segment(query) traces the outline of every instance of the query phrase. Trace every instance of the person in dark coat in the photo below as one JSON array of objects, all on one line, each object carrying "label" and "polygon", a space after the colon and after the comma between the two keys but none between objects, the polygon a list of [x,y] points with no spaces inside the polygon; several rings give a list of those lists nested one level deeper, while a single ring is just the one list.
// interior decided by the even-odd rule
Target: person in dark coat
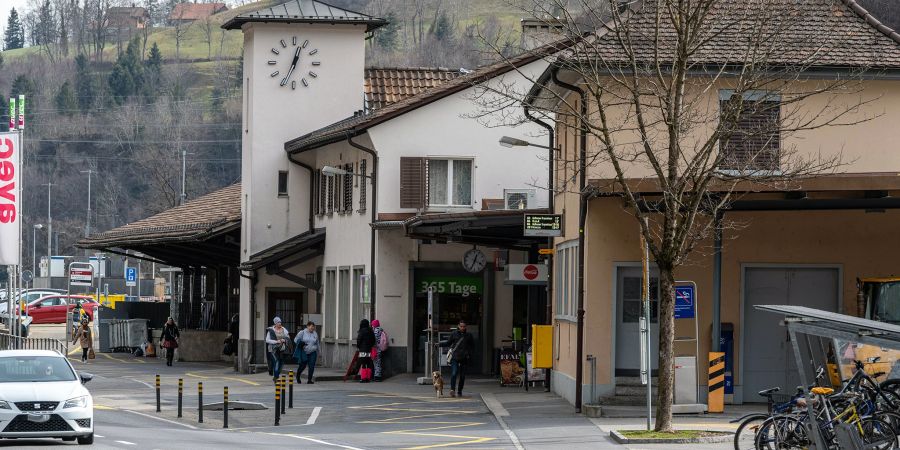
[{"label": "person in dark coat", "polygon": [[466,323],[461,320],[458,325],[458,327],[451,335],[448,340],[439,342],[440,347],[448,347],[452,350],[451,367],[451,386],[450,393],[451,397],[462,396],[468,366],[475,349],[474,337],[466,331]]},{"label": "person in dark coat", "polygon": [[180,337],[180,332],[172,317],[168,317],[167,321],[164,326],[161,337],[162,347],[166,349],[166,362],[167,366],[172,366],[176,348],[177,348],[179,344],[178,341]]},{"label": "person in dark coat", "polygon": [[360,377],[360,382],[365,383],[369,382],[372,378],[373,367],[372,352],[376,344],[375,334],[367,319],[362,319],[360,323],[356,338],[358,351],[358,358]]}]

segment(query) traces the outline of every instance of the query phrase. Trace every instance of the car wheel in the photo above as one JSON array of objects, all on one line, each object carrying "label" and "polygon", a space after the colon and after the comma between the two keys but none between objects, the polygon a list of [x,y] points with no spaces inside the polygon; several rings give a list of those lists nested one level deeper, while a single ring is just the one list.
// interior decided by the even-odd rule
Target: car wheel
[{"label": "car wheel", "polygon": [[67,442],[71,442],[76,440],[76,437],[72,436],[74,437],[64,437],[63,436],[62,441]]},{"label": "car wheel", "polygon": [[94,440],[94,434],[92,433],[86,436],[81,436],[77,438],[78,444],[81,445],[92,445]]}]

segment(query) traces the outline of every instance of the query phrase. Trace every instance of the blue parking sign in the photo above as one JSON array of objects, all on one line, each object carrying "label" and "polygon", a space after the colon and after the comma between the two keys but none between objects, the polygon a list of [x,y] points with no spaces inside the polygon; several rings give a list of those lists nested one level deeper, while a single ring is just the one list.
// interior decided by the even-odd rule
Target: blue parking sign
[{"label": "blue parking sign", "polygon": [[126,285],[133,286],[136,284],[137,276],[137,268],[131,267],[127,267],[125,273]]},{"label": "blue parking sign", "polygon": [[677,319],[695,318],[695,290],[694,286],[676,286],[675,291],[676,296],[675,303],[674,318]]}]

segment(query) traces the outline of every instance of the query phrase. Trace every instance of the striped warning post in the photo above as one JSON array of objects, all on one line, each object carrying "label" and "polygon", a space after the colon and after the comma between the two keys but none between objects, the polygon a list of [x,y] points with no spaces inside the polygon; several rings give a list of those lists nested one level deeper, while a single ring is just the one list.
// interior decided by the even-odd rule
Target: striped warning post
[{"label": "striped warning post", "polygon": [[720,413],[724,412],[724,398],[725,376],[725,352],[710,352],[708,357],[709,361],[708,370],[709,370],[708,393],[708,412],[713,413]]}]

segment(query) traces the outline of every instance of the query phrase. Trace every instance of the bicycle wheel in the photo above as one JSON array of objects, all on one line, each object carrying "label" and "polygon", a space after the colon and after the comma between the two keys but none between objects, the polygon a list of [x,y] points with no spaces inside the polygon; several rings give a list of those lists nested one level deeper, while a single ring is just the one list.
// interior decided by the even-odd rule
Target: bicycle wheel
[{"label": "bicycle wheel", "polygon": [[809,442],[805,428],[802,421],[793,416],[776,416],[768,419],[759,427],[754,439],[754,446],[756,450],[777,450],[800,449],[808,448]]},{"label": "bicycle wheel", "polygon": [[897,440],[897,435],[890,424],[873,417],[867,417],[860,420],[860,425],[862,429],[862,438],[867,447],[879,450],[884,450],[896,448]]},{"label": "bicycle wheel", "polygon": [[743,421],[737,429],[734,438],[734,450],[751,450],[755,448],[755,436],[760,427],[768,418],[768,416],[761,415],[751,417]]},{"label": "bicycle wheel", "polygon": [[900,413],[889,411],[879,411],[871,415],[874,417],[890,425],[893,431],[900,436]]}]

